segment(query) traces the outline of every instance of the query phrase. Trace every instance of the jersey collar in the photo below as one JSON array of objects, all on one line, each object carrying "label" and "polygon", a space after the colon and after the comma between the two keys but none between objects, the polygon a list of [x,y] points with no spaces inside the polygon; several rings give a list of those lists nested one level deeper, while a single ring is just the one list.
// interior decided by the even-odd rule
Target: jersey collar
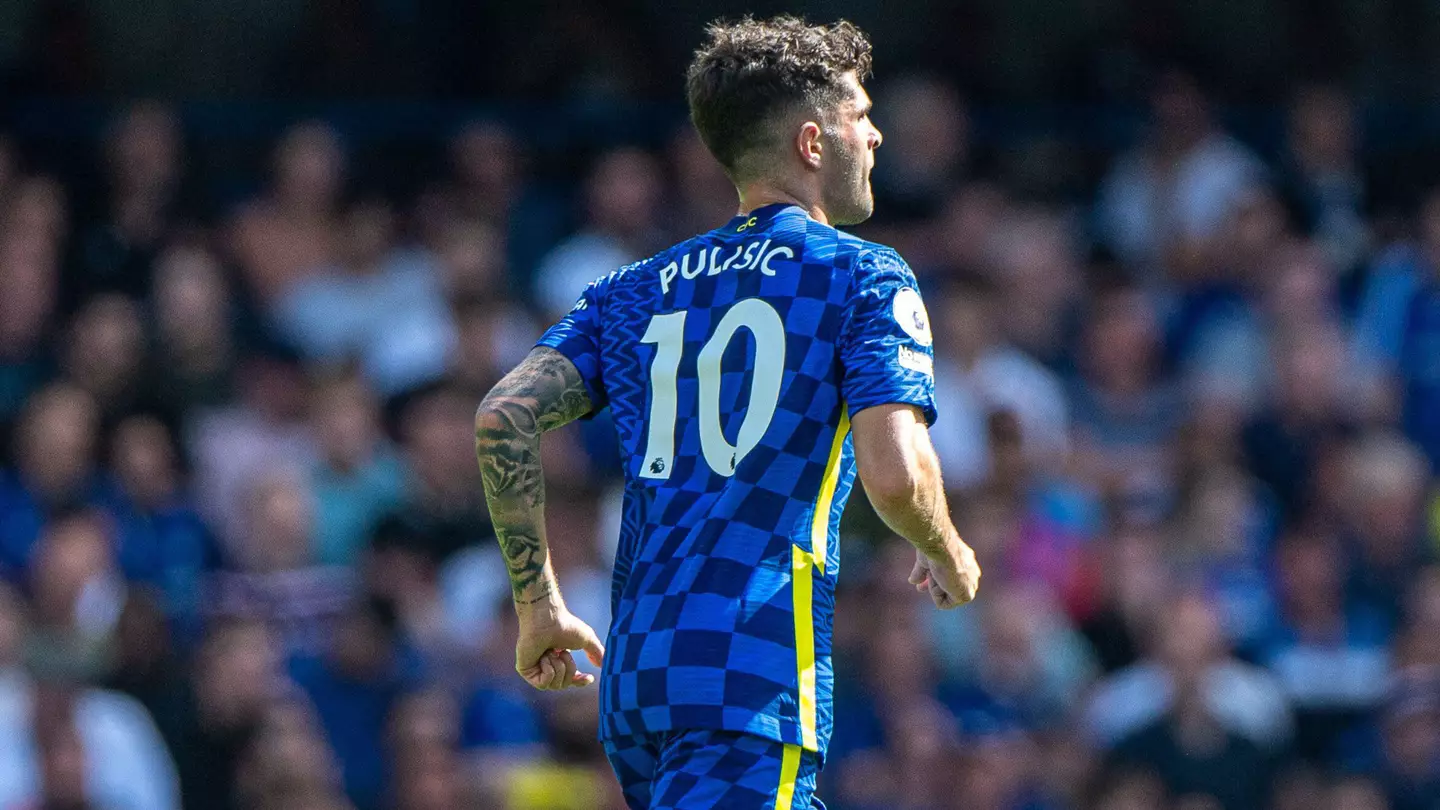
[{"label": "jersey collar", "polygon": [[757,208],[746,214],[740,214],[736,216],[723,228],[726,233],[740,233],[767,228],[772,221],[783,216],[798,215],[804,217],[809,216],[800,205],[793,203],[777,202]]}]

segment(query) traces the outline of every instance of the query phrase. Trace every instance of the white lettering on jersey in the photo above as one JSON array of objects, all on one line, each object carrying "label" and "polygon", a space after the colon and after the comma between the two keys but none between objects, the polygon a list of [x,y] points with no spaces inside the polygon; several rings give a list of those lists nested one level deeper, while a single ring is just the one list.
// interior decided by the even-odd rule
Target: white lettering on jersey
[{"label": "white lettering on jersey", "polygon": [[903,367],[918,372],[933,376],[933,358],[922,352],[905,345],[899,345],[897,361]]},{"label": "white lettering on jersey", "polygon": [[776,270],[769,264],[776,258],[793,258],[795,254],[791,248],[783,246],[771,248],[772,239],[754,240],[736,246],[729,256],[721,256],[722,247],[703,248],[669,263],[659,270],[659,277],[663,293],[668,293],[673,282],[678,278],[691,280],[702,275],[713,276],[730,270],[743,271],[757,269],[766,276],[776,276]]}]

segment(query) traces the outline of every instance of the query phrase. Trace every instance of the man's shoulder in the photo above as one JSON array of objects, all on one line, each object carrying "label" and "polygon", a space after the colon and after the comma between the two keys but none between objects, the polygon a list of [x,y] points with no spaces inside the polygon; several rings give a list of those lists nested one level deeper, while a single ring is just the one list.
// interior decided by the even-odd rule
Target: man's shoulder
[{"label": "man's shoulder", "polygon": [[695,249],[702,243],[708,234],[703,234],[675,243],[656,253],[624,265],[595,279],[589,286],[598,294],[602,294],[613,288],[626,286],[648,278],[658,277],[658,270],[676,257]]},{"label": "man's shoulder", "polygon": [[828,263],[857,277],[867,277],[890,271],[899,271],[906,274],[910,273],[909,266],[897,250],[889,245],[867,239],[837,228],[811,220],[808,224],[805,236],[805,251],[804,261],[812,263]]},{"label": "man's shoulder", "polygon": [[852,274],[862,286],[881,285],[915,286],[914,272],[908,263],[894,247],[881,243],[852,237],[854,254],[850,264]]}]

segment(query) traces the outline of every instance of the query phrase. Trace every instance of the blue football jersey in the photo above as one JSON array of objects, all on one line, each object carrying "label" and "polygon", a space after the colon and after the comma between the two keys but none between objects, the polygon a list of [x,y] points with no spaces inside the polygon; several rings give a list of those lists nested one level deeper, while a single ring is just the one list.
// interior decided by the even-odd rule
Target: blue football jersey
[{"label": "blue football jersey", "polygon": [[625,467],[626,492],[613,581],[613,618],[600,685],[602,739],[682,729],[709,728],[744,732],[823,753],[831,731],[831,629],[838,562],[837,524],[855,477],[849,418],[862,409],[888,403],[911,403],[934,422],[933,353],[929,322],[912,271],[894,250],[827,227],[794,205],[771,205],[598,280],[586,287],[576,306],[538,342],[565,354],[580,371],[595,409],[610,407]]}]

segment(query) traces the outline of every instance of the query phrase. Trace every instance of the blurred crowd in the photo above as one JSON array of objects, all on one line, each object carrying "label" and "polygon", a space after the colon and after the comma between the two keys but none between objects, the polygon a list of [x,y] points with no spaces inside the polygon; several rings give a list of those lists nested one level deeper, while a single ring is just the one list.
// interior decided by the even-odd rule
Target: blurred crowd
[{"label": "blurred crowd", "polygon": [[[885,141],[874,176],[878,216],[856,232],[895,245],[917,270],[935,327],[940,419],[933,429],[957,523],[987,572],[981,599],[960,611],[937,613],[906,584],[908,546],[886,532],[857,491],[842,527],[845,560],[836,617],[836,731],[820,793],[832,810],[1432,810],[1440,805],[1440,305],[1440,193],[1385,200],[1361,145],[1354,100],[1333,85],[1300,89],[1289,103],[1282,149],[1262,152],[1227,132],[1194,74],[1160,71],[1132,145],[1075,174],[1063,150],[1037,149],[1020,161],[976,145],[964,96],[934,76],[904,76],[873,88]],[[236,203],[202,198],[182,117],[161,103],[119,109],[90,153],[97,183],[60,182],[19,138],[0,138],[0,810],[459,810],[617,810],[624,807],[597,743],[595,692],[533,693],[513,673],[513,614],[470,443],[475,404],[591,278],[728,220],[735,191],[686,126],[660,147],[602,149],[569,183],[554,183],[519,127],[483,119],[434,140],[443,167],[403,195],[373,192],[341,132],[322,121],[297,121],[272,145],[257,192]],[[618,524],[618,451],[604,417],[546,436],[550,545],[571,609],[600,629],[609,625],[608,567]]]}]

